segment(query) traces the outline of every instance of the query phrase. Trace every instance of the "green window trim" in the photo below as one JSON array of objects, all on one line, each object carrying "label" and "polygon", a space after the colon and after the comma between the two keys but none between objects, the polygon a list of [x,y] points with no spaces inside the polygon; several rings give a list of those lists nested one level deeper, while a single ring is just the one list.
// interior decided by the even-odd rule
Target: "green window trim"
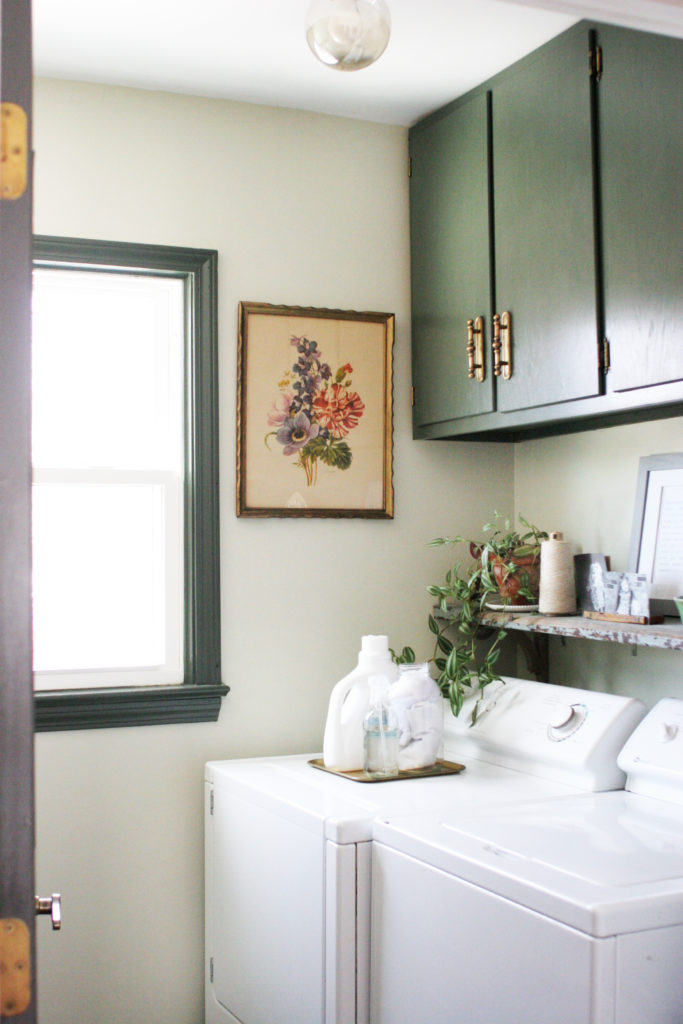
[{"label": "green window trim", "polygon": [[44,236],[33,236],[33,266],[101,268],[180,277],[185,281],[188,328],[186,333],[185,414],[185,674],[184,683],[173,686],[150,686],[44,691],[35,693],[35,730],[42,731],[216,721],[223,697],[230,689],[221,682],[220,625],[217,352],[217,251]]}]

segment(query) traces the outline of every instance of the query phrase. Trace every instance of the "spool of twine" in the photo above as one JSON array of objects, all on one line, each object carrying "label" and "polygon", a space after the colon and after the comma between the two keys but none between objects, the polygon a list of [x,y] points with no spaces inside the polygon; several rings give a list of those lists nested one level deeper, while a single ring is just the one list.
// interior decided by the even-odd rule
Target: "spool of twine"
[{"label": "spool of twine", "polygon": [[563,541],[563,534],[559,532],[550,533],[550,539],[541,543],[539,609],[539,614],[554,615],[570,614],[576,611],[576,598],[573,556],[570,543]]}]

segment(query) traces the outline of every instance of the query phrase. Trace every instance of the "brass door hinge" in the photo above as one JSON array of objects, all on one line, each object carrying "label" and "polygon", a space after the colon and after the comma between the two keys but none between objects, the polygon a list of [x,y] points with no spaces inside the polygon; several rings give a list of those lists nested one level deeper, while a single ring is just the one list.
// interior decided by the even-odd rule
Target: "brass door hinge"
[{"label": "brass door hinge", "polygon": [[0,919],[0,1018],[5,1019],[23,1014],[31,1002],[31,958],[29,929],[23,920],[15,918]]},{"label": "brass door hinge", "polygon": [[589,76],[597,81],[601,80],[603,68],[602,59],[602,50],[600,46],[596,46],[595,50],[591,49],[589,51]]},{"label": "brass door hinge", "polygon": [[412,176],[412,158],[410,155],[408,158],[408,177],[411,178]]},{"label": "brass door hinge", "polygon": [[25,111],[15,103],[2,102],[0,115],[0,198],[4,200],[17,200],[24,194],[27,184],[28,138],[28,120]]},{"label": "brass door hinge", "polygon": [[411,407],[415,407],[415,387],[411,385],[410,391]]},{"label": "brass door hinge", "polygon": [[611,368],[610,349],[610,344],[607,339],[603,339],[599,346],[599,358],[600,368],[604,374],[607,374]]}]

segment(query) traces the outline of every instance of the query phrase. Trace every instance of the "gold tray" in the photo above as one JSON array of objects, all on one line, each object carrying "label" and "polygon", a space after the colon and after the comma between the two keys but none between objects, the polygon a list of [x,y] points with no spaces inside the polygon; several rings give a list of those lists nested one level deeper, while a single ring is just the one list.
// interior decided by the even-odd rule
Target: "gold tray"
[{"label": "gold tray", "polygon": [[465,770],[465,766],[458,763],[438,759],[434,765],[417,769],[399,771],[397,775],[383,778],[369,777],[363,770],[343,771],[326,767],[322,758],[316,758],[308,761],[309,765],[320,770],[357,782],[365,783],[388,782],[419,778],[442,776],[457,774]]}]

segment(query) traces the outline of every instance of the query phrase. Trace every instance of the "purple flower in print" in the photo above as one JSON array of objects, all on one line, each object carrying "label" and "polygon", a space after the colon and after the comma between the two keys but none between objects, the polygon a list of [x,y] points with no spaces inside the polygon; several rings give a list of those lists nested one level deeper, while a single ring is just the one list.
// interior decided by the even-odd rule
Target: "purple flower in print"
[{"label": "purple flower in print", "polygon": [[317,437],[320,430],[318,423],[312,423],[304,412],[299,412],[295,416],[288,418],[276,434],[276,440],[283,445],[283,455],[291,455],[299,451],[308,441]]}]

